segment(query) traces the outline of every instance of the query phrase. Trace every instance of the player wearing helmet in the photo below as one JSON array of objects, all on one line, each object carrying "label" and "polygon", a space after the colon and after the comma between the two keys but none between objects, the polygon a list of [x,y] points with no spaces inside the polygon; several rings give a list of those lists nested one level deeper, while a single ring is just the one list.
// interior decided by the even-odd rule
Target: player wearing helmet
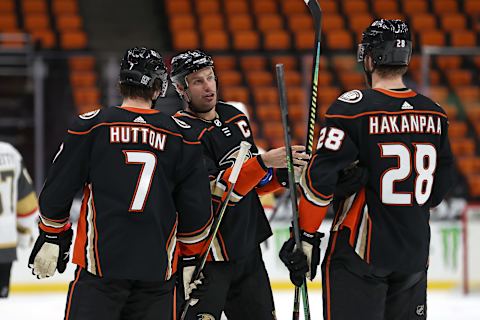
[{"label": "player wearing helmet", "polygon": [[[286,164],[285,148],[274,149],[259,155],[253,139],[248,117],[236,108],[217,99],[217,82],[214,71],[214,63],[210,56],[198,50],[180,53],[172,59],[171,80],[185,103],[185,110],[179,111],[175,116],[186,127],[185,133],[201,141],[204,151],[204,158],[210,175],[212,200],[214,211],[218,210],[228,184],[228,178],[239,143],[245,140],[252,144],[248,160],[243,165],[234,190],[233,204],[225,214],[205,268],[208,273],[208,290],[199,303],[189,309],[187,319],[202,319],[208,316],[214,319],[220,319],[223,310],[230,320],[241,319],[262,320],[275,319],[275,314],[272,293],[267,272],[264,265],[259,244],[272,234],[258,195],[269,193],[286,185],[286,172],[281,173]],[[304,146],[293,146],[294,162],[301,168],[309,157],[302,153]]]},{"label": "player wearing helmet", "polygon": [[68,291],[65,319],[71,320],[98,319],[106,320],[133,319],[174,319],[174,288],[179,254],[193,255],[200,254],[212,219],[208,178],[203,162],[197,160],[201,155],[200,143],[185,138],[177,124],[172,118],[152,109],[153,101],[166,93],[168,72],[159,53],[151,49],[136,47],[127,51],[121,63],[119,84],[123,100],[122,105],[99,109],[79,116],[72,125],[52,164],[40,196],[41,219],[39,224],[40,234],[29,258],[29,266],[38,278],[50,277],[57,271],[64,272],[69,259],[69,252],[73,232],[68,218],[72,199],[80,188],[84,191],[72,261],[78,266]]},{"label": "player wearing helmet", "polygon": [[341,95],[330,107],[326,114],[326,125],[321,131],[316,152],[300,180],[302,193],[299,206],[300,226],[304,234],[302,242],[307,257],[293,250],[293,240],[286,241],[279,255],[289,269],[292,282],[299,284],[305,274],[312,279],[315,274],[320,255],[318,229],[324,218],[340,171],[355,161],[368,169],[368,181],[364,188],[339,203],[332,225],[328,247],[322,265],[322,280],[324,320],[349,320],[353,319],[394,320],[426,319],[426,287],[430,233],[429,222],[429,210],[440,203],[452,184],[452,172],[453,162],[449,144],[447,115],[438,104],[406,87],[402,79],[411,57],[412,47],[409,28],[403,21],[379,19],[373,22],[365,31],[358,49],[358,60],[363,66],[370,89],[350,91]]}]

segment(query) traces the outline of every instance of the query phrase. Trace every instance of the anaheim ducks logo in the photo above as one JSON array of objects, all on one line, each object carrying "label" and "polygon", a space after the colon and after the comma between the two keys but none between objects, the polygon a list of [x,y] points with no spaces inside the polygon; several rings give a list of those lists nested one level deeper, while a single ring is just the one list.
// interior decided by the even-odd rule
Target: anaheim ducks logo
[{"label": "anaheim ducks logo", "polygon": [[[222,158],[219,162],[219,166],[222,167],[232,167],[234,164],[239,152],[241,146],[237,146],[232,149],[225,155]],[[245,161],[249,159],[253,156],[250,150],[249,150],[246,156]]]},{"label": "anaheim ducks logo", "polygon": [[338,100],[349,103],[356,103],[362,100],[363,96],[362,92],[359,90],[354,90],[346,92],[339,97]]},{"label": "anaheim ducks logo", "polygon": [[100,109],[98,109],[96,110],[79,115],[80,118],[84,120],[88,120],[91,119],[97,115],[100,111]]},{"label": "anaheim ducks logo", "polygon": [[190,129],[191,127],[190,125],[183,121],[173,116],[172,115],[172,119],[182,128],[186,129]]},{"label": "anaheim ducks logo", "polygon": [[215,317],[214,316],[210,314],[203,313],[201,314],[197,314],[197,320],[215,320]]}]

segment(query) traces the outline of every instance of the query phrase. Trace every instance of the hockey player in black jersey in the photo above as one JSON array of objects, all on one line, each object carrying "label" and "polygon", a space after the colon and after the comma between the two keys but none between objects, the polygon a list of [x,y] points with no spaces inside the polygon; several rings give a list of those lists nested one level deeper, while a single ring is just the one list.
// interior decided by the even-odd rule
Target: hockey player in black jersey
[{"label": "hockey player in black jersey", "polygon": [[[273,149],[259,156],[254,142],[248,118],[234,107],[217,100],[217,84],[212,58],[199,50],[179,54],[172,59],[171,79],[186,105],[185,110],[178,112],[175,117],[191,138],[200,140],[204,150],[204,160],[209,171],[214,214],[218,210],[228,187],[228,178],[240,142],[245,140],[252,144],[248,160],[243,165],[231,199],[233,204],[225,214],[205,268],[208,273],[208,291],[199,303],[189,309],[186,319],[220,319],[223,310],[230,320],[241,319],[260,320],[275,319],[273,299],[269,279],[263,262],[259,244],[271,235],[271,230],[258,196],[273,191],[286,185],[285,178],[281,178],[282,172],[277,168],[286,168],[285,148]],[[293,146],[294,162],[301,167],[305,165],[308,156],[302,153],[304,146]]]},{"label": "hockey player in black jersey", "polygon": [[327,251],[322,264],[322,280],[324,320],[346,320],[357,319],[380,320],[401,320],[426,319],[426,288],[430,233],[429,222],[429,209],[439,204],[452,184],[453,160],[449,145],[447,116],[440,106],[428,98],[405,87],[402,78],[410,61],[412,46],[409,27],[401,20],[375,20],[365,31],[358,49],[358,60],[363,66],[370,89],[349,91],[340,96],[330,107],[326,114],[326,123],[320,134],[317,150],[303,174],[300,182],[302,193],[299,206],[300,226],[303,231],[302,244],[310,250],[305,250],[306,258],[293,250],[293,240],[287,240],[279,255],[289,269],[293,282],[298,284],[308,269],[311,276],[315,274],[319,255],[319,235],[317,231],[325,216],[340,171],[356,160],[368,169],[369,174],[366,186],[340,203],[333,222]]},{"label": "hockey player in black jersey", "polygon": [[202,161],[196,161],[202,154],[200,142],[183,137],[182,131],[173,119],[152,108],[153,101],[166,93],[168,74],[162,58],[155,50],[135,47],[126,52],[120,67],[120,90],[123,97],[123,105],[99,109],[79,116],[74,122],[54,159],[40,197],[41,220],[39,224],[40,233],[29,260],[29,266],[38,278],[51,277],[56,271],[63,272],[69,259],[69,250],[73,234],[69,220],[70,205],[77,191],[83,188],[83,200],[77,228],[72,262],[78,265],[74,280],[70,283],[65,314],[66,320],[175,319],[174,288],[179,255],[200,255],[212,220],[208,175]]}]

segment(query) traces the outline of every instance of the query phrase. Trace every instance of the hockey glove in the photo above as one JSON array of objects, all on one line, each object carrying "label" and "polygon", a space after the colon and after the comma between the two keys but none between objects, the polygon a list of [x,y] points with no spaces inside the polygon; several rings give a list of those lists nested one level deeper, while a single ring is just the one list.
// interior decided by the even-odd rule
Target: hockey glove
[{"label": "hockey glove", "polygon": [[364,167],[360,166],[356,163],[349,167],[343,170],[339,175],[337,184],[335,188],[334,199],[339,200],[347,198],[353,194],[358,192],[368,181],[368,169]]},{"label": "hockey glove", "polygon": [[318,232],[311,234],[301,230],[301,242],[303,253],[295,248],[295,242],[294,238],[291,238],[285,242],[280,251],[279,255],[281,260],[288,269],[290,274],[290,278],[292,283],[297,286],[301,286],[305,276],[312,281],[316,276],[317,268],[320,262],[320,248],[321,238],[325,235]]},{"label": "hockey glove", "polygon": [[58,233],[50,233],[40,229],[40,233],[35,243],[29,258],[28,267],[32,269],[32,274],[37,276],[38,279],[40,279],[53,276],[56,269],[60,274],[65,271],[69,258],[69,252],[72,241],[73,233],[70,224],[66,225],[64,230]]},{"label": "hockey glove", "polygon": [[189,301],[190,306],[194,306],[206,293],[208,288],[208,283],[202,272],[200,275],[199,279],[192,282],[192,278],[194,274],[197,263],[197,259],[184,259],[182,262],[182,274],[184,291],[185,301],[187,302],[191,298],[190,303]]}]

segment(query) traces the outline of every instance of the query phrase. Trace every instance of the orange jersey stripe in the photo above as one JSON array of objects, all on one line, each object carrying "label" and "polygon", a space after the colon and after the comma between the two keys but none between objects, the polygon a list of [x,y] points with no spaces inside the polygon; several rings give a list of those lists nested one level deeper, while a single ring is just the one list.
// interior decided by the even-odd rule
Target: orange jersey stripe
[{"label": "orange jersey stripe", "polygon": [[325,200],[327,201],[332,198],[333,198],[333,194],[329,195],[325,195],[314,188],[312,184],[312,179],[310,175],[310,173],[311,165],[312,165],[314,161],[313,161],[317,156],[317,154],[315,154],[310,161],[306,170],[306,174],[308,175],[308,186],[311,191],[321,197]]},{"label": "orange jersey stripe", "polygon": [[65,316],[65,320],[69,320],[71,305],[72,300],[73,292],[77,283],[79,279],[80,273],[82,269],[81,268],[77,268],[75,279],[73,282],[69,291],[67,305]]},{"label": "orange jersey stripe", "polygon": [[440,112],[427,110],[406,110],[404,111],[373,111],[365,112],[350,116],[345,115],[329,114],[325,114],[325,118],[336,118],[349,119],[353,119],[358,118],[364,116],[376,114],[386,114],[390,115],[390,114],[394,115],[401,114],[415,113],[424,114],[433,114],[446,118],[448,117],[444,114]]},{"label": "orange jersey stripe", "polygon": [[144,114],[155,114],[160,112],[159,110],[153,109],[146,109],[135,107],[124,106],[120,106],[119,108],[127,110],[132,112]]},{"label": "orange jersey stripe", "polygon": [[75,241],[72,262],[84,268],[86,267],[86,263],[85,250],[87,238],[86,227],[86,218],[87,206],[89,199],[90,193],[88,187],[84,187],[84,193],[79,218],[77,224],[77,233]]},{"label": "orange jersey stripe", "polygon": [[368,263],[370,263],[370,259],[371,259],[370,255],[371,243],[372,223],[372,222],[369,216],[367,216],[368,229],[367,244],[366,243],[367,248],[366,261]]},{"label": "orange jersey stripe", "polygon": [[389,96],[397,98],[404,98],[413,97],[417,95],[417,94],[415,91],[411,90],[401,91],[397,91],[380,88],[374,88],[372,89],[383,93]]},{"label": "orange jersey stripe", "polygon": [[68,133],[76,135],[84,135],[88,134],[95,129],[102,126],[124,125],[130,125],[134,124],[135,126],[139,126],[152,128],[152,129],[183,138],[182,134],[172,132],[162,128],[159,128],[149,124],[138,123],[128,122],[112,122],[106,123],[100,123],[94,126],[88,130],[86,131],[78,131],[68,130]]},{"label": "orange jersey stripe", "polygon": [[64,226],[61,228],[55,228],[44,225],[41,221],[38,225],[40,229],[44,231],[44,232],[51,233],[60,233],[67,230],[71,227],[71,224],[69,223]]},{"label": "orange jersey stripe", "polygon": [[244,117],[246,116],[243,114],[239,114],[237,115],[236,115],[233,117],[225,121],[225,123],[227,123],[231,122],[236,119],[243,116]]},{"label": "orange jersey stripe", "polygon": [[313,204],[303,197],[303,193],[300,198],[299,207],[299,224],[301,229],[307,232],[311,233],[315,233],[319,228],[327,213],[328,206],[317,206]]},{"label": "orange jersey stripe", "polygon": [[61,219],[55,219],[47,218],[43,215],[41,215],[41,218],[45,220],[50,221],[57,223],[63,223],[67,222],[69,218],[68,217]]},{"label": "orange jersey stripe", "polygon": [[103,275],[101,268],[98,250],[98,234],[96,222],[96,217],[97,215],[94,201],[93,192],[92,194],[92,198],[93,218],[93,222],[95,238],[95,249],[96,265],[98,272],[98,274],[101,278]]},{"label": "orange jersey stripe", "polygon": [[179,237],[186,237],[194,235],[201,233],[208,227],[209,227],[213,219],[213,214],[211,214],[209,219],[206,224],[199,229],[195,231],[192,232],[182,233],[179,232],[177,233]]},{"label": "orange jersey stripe", "polygon": [[220,231],[219,229],[217,233],[217,238],[221,246],[225,256],[224,256],[226,261],[229,261],[229,258],[227,250],[225,245],[225,241],[224,241]]},{"label": "orange jersey stripe", "polygon": [[282,188],[283,187],[278,181],[277,177],[275,175],[272,180],[273,181],[271,181],[262,187],[257,188],[256,190],[258,195],[262,196],[263,195],[269,194],[278,190]]},{"label": "orange jersey stripe", "polygon": [[177,319],[176,304],[176,293],[177,295],[176,291],[177,289],[175,285],[173,292],[173,320],[176,320]]},{"label": "orange jersey stripe", "polygon": [[349,241],[350,245],[353,247],[358,230],[358,225],[360,221],[362,214],[362,210],[364,206],[365,202],[365,189],[363,188],[358,194],[351,207],[347,214],[347,215],[342,225],[349,228],[351,231]]},{"label": "orange jersey stripe", "polygon": [[[257,157],[253,157],[245,162],[242,167],[235,185],[234,191],[238,194],[242,196],[246,195],[249,192],[256,186],[265,175],[266,173],[265,169],[259,164]],[[230,167],[224,171],[222,178],[227,184],[229,189],[231,184],[227,181],[232,171],[233,167]],[[226,191],[222,197],[223,201],[226,197],[227,193]]]}]

